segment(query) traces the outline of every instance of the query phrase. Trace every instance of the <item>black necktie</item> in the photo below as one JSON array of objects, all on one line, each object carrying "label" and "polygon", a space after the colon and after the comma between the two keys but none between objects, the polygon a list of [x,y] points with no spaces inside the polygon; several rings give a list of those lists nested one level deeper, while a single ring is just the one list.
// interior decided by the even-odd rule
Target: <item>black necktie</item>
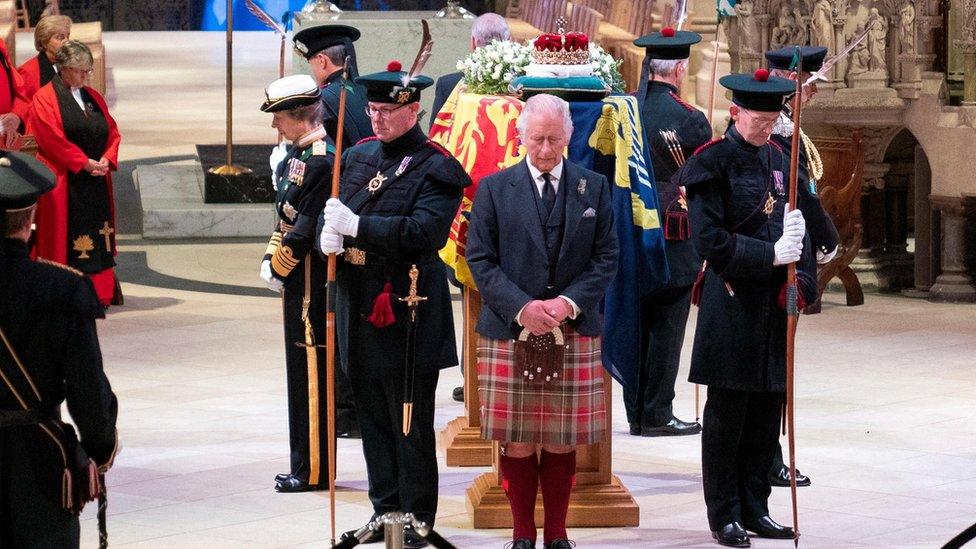
[{"label": "black necktie", "polygon": [[555,204],[556,194],[552,181],[552,175],[549,173],[543,173],[542,176],[545,181],[542,192],[542,199],[546,208],[547,214],[551,214]]}]

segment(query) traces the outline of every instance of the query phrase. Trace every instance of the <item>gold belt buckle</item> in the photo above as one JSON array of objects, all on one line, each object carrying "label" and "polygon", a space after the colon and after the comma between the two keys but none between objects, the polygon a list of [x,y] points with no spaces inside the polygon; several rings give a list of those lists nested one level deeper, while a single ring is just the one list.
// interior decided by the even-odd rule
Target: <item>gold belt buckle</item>
[{"label": "gold belt buckle", "polygon": [[346,249],[343,255],[344,259],[349,263],[353,265],[362,266],[366,265],[366,252],[355,247],[351,247]]}]

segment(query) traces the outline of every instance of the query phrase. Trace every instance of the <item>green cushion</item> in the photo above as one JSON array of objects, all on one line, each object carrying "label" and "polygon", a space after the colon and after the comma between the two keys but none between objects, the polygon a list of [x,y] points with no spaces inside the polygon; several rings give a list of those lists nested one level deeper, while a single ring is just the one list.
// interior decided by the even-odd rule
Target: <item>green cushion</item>
[{"label": "green cushion", "polygon": [[523,101],[534,95],[545,93],[554,95],[568,101],[595,101],[603,99],[611,93],[611,89],[604,84],[603,80],[595,76],[581,77],[544,77],[518,76],[510,84],[510,92]]}]

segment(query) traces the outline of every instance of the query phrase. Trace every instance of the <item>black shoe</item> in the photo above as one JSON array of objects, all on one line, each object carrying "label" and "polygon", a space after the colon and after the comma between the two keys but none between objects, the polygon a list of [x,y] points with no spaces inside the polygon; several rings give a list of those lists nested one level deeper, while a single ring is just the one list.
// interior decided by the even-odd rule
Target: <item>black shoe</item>
[{"label": "black shoe", "polygon": [[347,425],[337,426],[336,431],[336,435],[338,438],[355,439],[360,439],[362,438],[358,423],[353,423],[353,424],[346,426]]},{"label": "black shoe", "polygon": [[642,436],[647,437],[672,436],[694,435],[700,433],[702,429],[701,425],[696,422],[690,423],[682,421],[674,417],[664,426],[650,427],[642,427]]},{"label": "black shoe", "polygon": [[506,544],[506,549],[536,549],[535,541],[531,540],[527,538],[520,538],[515,540],[509,544]]},{"label": "black shoe", "polygon": [[[378,543],[384,541],[385,535],[385,529],[381,526],[378,531],[370,530],[366,538],[358,543],[362,544],[367,544]],[[354,537],[358,529],[344,532],[341,536],[340,541]]]},{"label": "black shoe", "polygon": [[428,546],[429,544],[427,540],[421,536],[410,526],[406,526],[404,529],[404,538],[403,547],[406,549],[420,549]]},{"label": "black shoe", "polygon": [[551,542],[545,543],[544,549],[571,549],[575,548],[576,544],[575,542],[565,539],[558,539]]},{"label": "black shoe", "polygon": [[641,436],[642,434],[642,429],[640,425],[631,423],[630,425],[629,423],[629,434],[635,436]]},{"label": "black shoe", "polygon": [[767,515],[753,521],[746,522],[745,527],[748,531],[754,532],[756,536],[764,538],[781,539],[791,539],[795,536],[792,528],[781,525],[777,523]]},{"label": "black shoe", "polygon": [[280,473],[275,476],[275,479],[276,483],[285,480],[293,475],[289,474],[284,473]]},{"label": "black shoe", "polygon": [[464,402],[464,391],[463,387],[455,387],[452,392],[452,397],[455,401],[460,402]]},{"label": "black shoe", "polygon": [[[778,487],[790,487],[790,475],[788,467],[785,465],[781,465],[780,467],[769,473],[768,478],[771,486]],[[811,486],[811,479],[797,470],[796,475],[797,487]]]},{"label": "black shoe", "polygon": [[323,489],[318,485],[311,485],[297,477],[289,474],[290,475],[285,475],[281,478],[276,477],[276,481],[275,490],[280,493],[292,493],[313,491]]},{"label": "black shoe", "polygon": [[712,537],[721,545],[732,547],[750,547],[751,543],[748,534],[738,521],[727,524],[718,530],[712,532]]}]

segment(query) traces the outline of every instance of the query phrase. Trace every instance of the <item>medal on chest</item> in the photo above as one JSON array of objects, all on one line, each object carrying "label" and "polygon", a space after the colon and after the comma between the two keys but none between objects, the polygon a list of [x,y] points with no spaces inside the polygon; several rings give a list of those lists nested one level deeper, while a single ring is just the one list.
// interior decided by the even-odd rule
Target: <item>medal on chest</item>
[{"label": "medal on chest", "polygon": [[367,185],[367,189],[370,193],[374,193],[380,189],[383,184],[388,178],[379,171],[378,170],[376,176],[369,181]]},{"label": "medal on chest", "polygon": [[288,168],[288,179],[294,184],[300,187],[302,186],[306,167],[306,163],[296,158],[289,159]]},{"label": "medal on chest", "polygon": [[297,216],[297,212],[296,208],[286,201],[282,206],[282,212],[288,219],[294,223]]},{"label": "medal on chest", "polygon": [[777,200],[773,197],[771,193],[768,193],[768,197],[766,201],[764,206],[763,211],[768,217],[772,215]]},{"label": "medal on chest", "polygon": [[784,176],[783,172],[778,170],[774,170],[773,173],[774,185],[775,191],[777,196],[785,196]]}]

